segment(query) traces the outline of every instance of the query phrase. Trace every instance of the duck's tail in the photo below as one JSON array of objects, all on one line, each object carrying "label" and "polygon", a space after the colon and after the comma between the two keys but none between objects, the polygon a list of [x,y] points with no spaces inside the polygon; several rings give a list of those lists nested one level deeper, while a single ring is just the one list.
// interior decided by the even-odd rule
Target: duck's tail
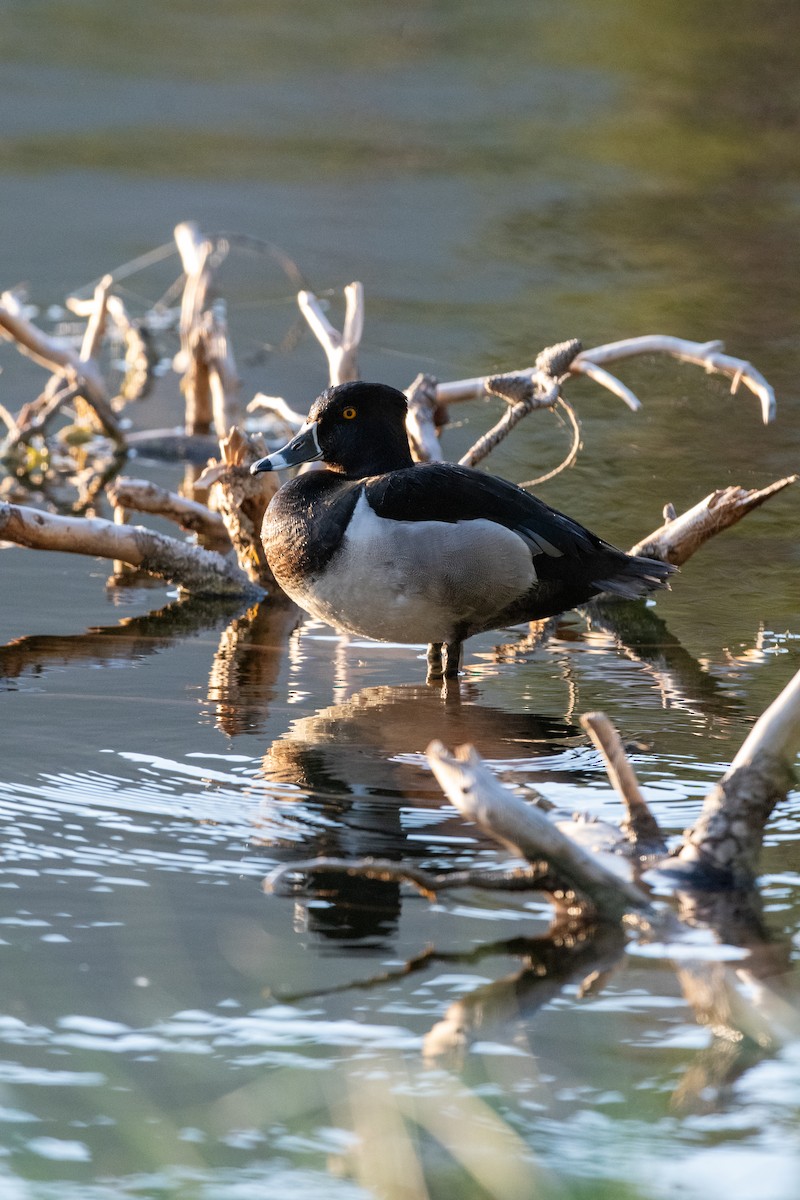
[{"label": "duck's tail", "polygon": [[646,596],[657,589],[669,589],[669,578],[677,569],[674,565],[657,560],[638,556],[624,556],[619,570],[605,578],[593,580],[593,584],[602,592],[607,592],[613,595],[628,599],[636,599]]}]

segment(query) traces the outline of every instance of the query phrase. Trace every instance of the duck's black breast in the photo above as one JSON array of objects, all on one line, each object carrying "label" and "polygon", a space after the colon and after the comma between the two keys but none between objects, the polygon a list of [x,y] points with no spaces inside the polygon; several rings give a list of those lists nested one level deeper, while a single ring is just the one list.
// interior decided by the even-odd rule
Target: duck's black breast
[{"label": "duck's black breast", "polygon": [[269,505],[264,520],[262,535],[269,564],[278,581],[291,592],[292,586],[305,579],[322,573],[340,546],[363,485],[361,481],[344,479],[341,475],[327,470],[320,470],[298,476],[279,488]]}]

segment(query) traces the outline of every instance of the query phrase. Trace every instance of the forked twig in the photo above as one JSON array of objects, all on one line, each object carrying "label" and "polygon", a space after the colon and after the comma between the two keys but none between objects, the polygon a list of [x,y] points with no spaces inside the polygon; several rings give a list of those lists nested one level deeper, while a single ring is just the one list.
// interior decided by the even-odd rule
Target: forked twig
[{"label": "forked twig", "polygon": [[309,326],[324,350],[328,361],[331,386],[359,379],[357,356],[363,330],[364,316],[363,285],[357,281],[349,284],[344,288],[346,310],[342,333],[335,329],[328,319],[317,296],[311,291],[303,290],[298,293],[298,305]]}]

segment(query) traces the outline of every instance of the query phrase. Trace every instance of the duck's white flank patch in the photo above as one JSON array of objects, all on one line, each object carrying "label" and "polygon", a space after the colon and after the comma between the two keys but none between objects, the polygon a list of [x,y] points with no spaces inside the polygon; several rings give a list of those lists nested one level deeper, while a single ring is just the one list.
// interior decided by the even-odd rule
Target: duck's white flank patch
[{"label": "duck's white flank patch", "polygon": [[432,521],[408,522],[378,518],[362,493],[353,512],[341,548],[327,566],[321,578],[307,580],[294,597],[303,608],[340,629],[378,640],[402,642],[449,642],[465,630],[492,628],[493,619],[537,581],[530,549],[515,533],[486,519],[449,523]]}]

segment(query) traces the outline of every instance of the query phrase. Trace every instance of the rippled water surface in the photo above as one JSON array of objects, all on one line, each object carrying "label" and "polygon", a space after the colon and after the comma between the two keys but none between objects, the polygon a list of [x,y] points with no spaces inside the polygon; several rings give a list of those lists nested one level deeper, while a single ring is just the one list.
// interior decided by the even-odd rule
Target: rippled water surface
[{"label": "rippled water surface", "polygon": [[[688,562],[671,593],[619,626],[573,614],[541,645],[515,629],[471,640],[460,689],[424,685],[424,648],[348,642],[289,608],[181,603],[166,587],[108,590],[105,562],[0,549],[0,1188],[8,1200],[217,1200],[569,1198],[795,1200],[799,1169],[800,793],[793,791],[771,820],[762,859],[761,914],[737,913],[713,937],[697,911],[695,937],[678,945],[641,943],[616,933],[553,939],[548,907],[536,893],[458,890],[432,902],[393,882],[318,876],[292,896],[263,893],[271,869],[317,855],[400,857],[433,870],[505,859],[446,803],[423,757],[429,740],[474,744],[506,783],[539,791],[561,808],[617,819],[617,803],[578,716],[601,708],[622,730],[653,811],[672,836],[690,823],[754,721],[800,665],[797,500],[790,488]],[[543,497],[625,546],[657,526],[668,500],[680,509],[727,484],[761,486],[798,468],[798,13],[791,3],[735,0],[720,14],[691,0],[642,15],[612,0],[587,3],[407,4],[302,5],[0,0],[2,287],[25,280],[42,311],[110,269],[167,242],[180,219],[280,244],[338,317],[341,286],[357,277],[367,288],[363,373],[405,387],[420,369],[448,379],[528,364],[543,345],[577,335],[588,345],[650,331],[725,342],[730,352],[752,360],[777,388],[778,422],[764,428],[754,400],[689,367],[644,360],[623,371],[645,404],[638,416],[584,382],[571,392],[584,426],[578,465],[540,489]],[[268,252],[241,245],[226,266],[231,331],[246,392],[280,393],[301,409],[326,382],[321,352],[297,325],[294,291]],[[566,430],[544,415],[497,450],[491,468],[515,480],[548,470],[567,448]],[[44,384],[40,370],[0,344],[0,402],[15,410]],[[456,458],[497,415],[477,404],[455,414],[444,448]],[[130,279],[128,303],[151,303],[178,270],[169,258]],[[165,385],[134,417],[142,429],[178,421],[181,397]],[[132,472],[175,487],[182,469],[141,459]]]}]

